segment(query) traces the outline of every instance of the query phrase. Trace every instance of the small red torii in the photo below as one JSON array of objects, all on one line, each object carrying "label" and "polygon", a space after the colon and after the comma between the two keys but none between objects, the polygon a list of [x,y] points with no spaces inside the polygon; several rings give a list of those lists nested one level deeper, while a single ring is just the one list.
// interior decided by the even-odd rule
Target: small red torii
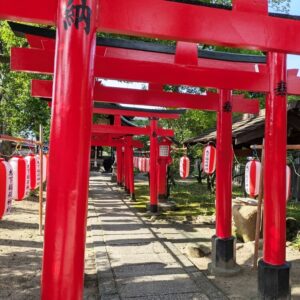
[{"label": "small red torii", "polygon": [[[162,172],[166,175],[165,170],[166,166],[162,161],[158,160],[158,138],[161,137],[174,136],[174,131],[163,129],[158,127],[158,118],[173,119],[178,119],[185,110],[165,110],[118,107],[96,103],[96,108],[93,109],[94,114],[105,114],[114,115],[114,125],[93,125],[92,130],[93,139],[94,141],[96,136],[105,134],[112,135],[124,136],[124,145],[117,147],[117,182],[121,184],[121,178],[125,177],[125,189],[131,196],[132,200],[135,200],[134,185],[133,156],[132,137],[128,137],[128,135],[150,135],[150,211],[154,213],[158,211],[158,200],[159,190],[157,186],[166,186],[166,176],[160,176],[159,178],[162,182],[158,185],[158,174]],[[136,116],[149,118],[150,122],[150,127],[137,127],[123,126],[121,123],[121,116]]]}]

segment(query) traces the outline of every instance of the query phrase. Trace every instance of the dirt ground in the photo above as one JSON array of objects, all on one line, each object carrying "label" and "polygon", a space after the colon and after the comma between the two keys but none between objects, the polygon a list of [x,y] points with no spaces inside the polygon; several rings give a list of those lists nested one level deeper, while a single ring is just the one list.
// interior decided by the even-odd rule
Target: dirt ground
[{"label": "dirt ground", "polygon": [[[38,199],[32,196],[30,199],[19,202],[14,201],[12,213],[4,217],[0,222],[0,299],[25,300],[40,298],[40,287],[41,265],[43,246],[43,237],[39,235],[38,224]],[[85,295],[84,299],[92,300],[97,298],[98,291],[97,282],[97,276],[94,264],[94,254],[89,233],[87,237],[86,256],[85,285]]]},{"label": "dirt ground", "polygon": [[[155,220],[150,223],[156,228],[183,253],[219,287],[230,299],[241,300],[258,299],[257,292],[257,270],[253,270],[253,242],[243,243],[237,243],[237,249],[236,254],[237,262],[241,267],[241,271],[238,275],[231,277],[216,277],[209,274],[208,269],[208,264],[211,263],[210,255],[196,258],[189,255],[186,247],[202,245],[207,248],[211,248],[211,237],[215,232],[214,217],[198,217],[198,221],[181,222],[170,220]],[[292,299],[300,299],[300,251],[288,245],[287,250],[287,261],[291,262],[292,266],[291,271],[292,295]],[[259,257],[262,257],[262,250],[260,250]]]},{"label": "dirt ground", "polygon": [[[41,262],[43,246],[43,239],[38,233],[38,205],[36,197],[20,202],[14,202],[14,207],[11,215],[5,216],[0,223],[0,299],[24,300],[33,299],[39,299],[40,289]],[[252,263],[253,243],[237,244],[237,261],[242,267],[242,271],[238,276],[227,278],[210,276],[207,272],[207,266],[210,261],[210,257],[195,258],[189,257],[199,269],[204,271],[212,281],[224,291],[230,299],[257,299],[257,272],[252,269]],[[159,231],[180,250],[185,254],[187,245],[197,243],[200,239],[210,248],[210,238],[214,233],[214,226],[205,220],[193,224],[189,223],[177,223],[157,220],[152,223],[155,229]],[[90,300],[97,299],[98,291],[97,280],[97,276],[94,264],[94,252],[90,234],[88,229],[86,252],[85,293],[84,299]],[[291,278],[292,284],[292,299],[300,299],[300,252],[291,247],[287,247],[287,260],[292,262]]]}]

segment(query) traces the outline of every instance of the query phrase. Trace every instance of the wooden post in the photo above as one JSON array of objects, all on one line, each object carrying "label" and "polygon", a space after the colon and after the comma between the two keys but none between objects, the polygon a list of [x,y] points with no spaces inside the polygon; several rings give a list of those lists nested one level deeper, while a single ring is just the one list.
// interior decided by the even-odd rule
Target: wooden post
[{"label": "wooden post", "polygon": [[[263,175],[264,169],[264,159],[265,153],[264,147],[262,147],[261,162],[261,171],[259,183],[259,193],[258,197],[257,216],[256,223],[255,242],[254,249],[253,268],[257,269],[258,254],[259,248],[260,231],[261,227],[261,219],[262,215],[261,214],[262,210],[263,196],[263,183],[264,179]],[[263,144],[264,146],[264,142],[263,140]]]},{"label": "wooden post", "polygon": [[44,169],[43,162],[43,129],[42,125],[40,125],[39,132],[40,137],[39,141],[40,143],[39,147],[40,171],[39,193],[39,231],[40,235],[43,235],[43,167]]}]

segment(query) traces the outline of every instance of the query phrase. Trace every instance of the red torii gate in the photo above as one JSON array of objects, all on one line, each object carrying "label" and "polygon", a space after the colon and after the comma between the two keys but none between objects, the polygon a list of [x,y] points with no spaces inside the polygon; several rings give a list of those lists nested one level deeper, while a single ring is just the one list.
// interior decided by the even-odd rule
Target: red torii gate
[{"label": "red torii gate", "polygon": [[[230,157],[231,153],[231,137],[227,134],[231,131],[230,127],[232,123],[231,118],[232,106],[232,100],[235,99],[237,104],[238,98],[244,105],[240,104],[239,108],[249,111],[244,106],[251,104],[250,109],[258,113],[258,101],[243,100],[242,96],[232,97],[231,93],[222,90],[220,94],[220,99],[217,104],[217,109],[219,112],[218,122],[219,132],[219,146],[220,152],[218,152],[219,169],[223,171],[222,176],[226,175],[227,180],[223,180],[219,174],[217,181],[219,194],[217,192],[217,206],[219,206],[217,218],[217,238],[213,238],[214,252],[214,262],[218,262],[214,268],[219,270],[231,268],[235,269],[236,265],[234,252],[235,244],[235,239],[231,238],[231,166],[232,162],[229,160],[221,160],[221,154],[227,153],[224,157]],[[37,89],[33,90],[33,94],[45,97],[51,98],[52,94],[50,89],[52,84],[50,80],[45,84],[41,81],[34,81],[37,86],[40,90]],[[152,182],[150,193],[151,204],[150,207],[153,212],[157,211],[157,200],[153,201],[157,196],[156,180],[155,178]],[[222,112],[225,111],[225,106],[226,108],[228,117],[224,120]],[[215,94],[209,94],[201,98],[207,100]],[[34,70],[29,71],[35,71],[43,69],[42,63]],[[243,64],[238,67],[235,66],[236,70],[242,66],[249,68],[249,64]],[[160,91],[160,95],[167,95],[171,93],[165,93]],[[17,50],[15,49],[11,59],[14,61],[14,55]],[[155,131],[157,125],[153,121],[153,127]],[[120,91],[120,98],[124,89],[117,89]],[[177,101],[173,102],[173,106],[178,106]],[[106,128],[101,128],[101,133],[105,132]],[[17,62],[22,64],[22,61],[18,57]],[[235,72],[236,77],[240,72],[243,73],[244,71]],[[151,144],[155,145],[155,139]],[[44,87],[48,87],[46,92]],[[227,139],[222,138],[227,135]],[[229,255],[232,259],[227,259]],[[16,67],[14,63],[13,65],[14,69]],[[156,158],[150,161],[156,161]],[[252,64],[252,68],[254,71],[254,67]],[[157,84],[153,87],[157,88]],[[151,170],[153,168],[151,162]],[[227,198],[227,202],[223,200]],[[183,49],[182,44],[180,49]],[[222,242],[226,239],[225,243]],[[231,101],[226,100],[231,99]]]},{"label": "red torii gate", "polygon": [[[104,105],[106,104],[95,103],[94,113],[114,115],[115,119],[114,125],[93,125],[92,134],[112,134],[121,136],[132,135],[150,135],[150,211],[154,213],[158,212],[158,174],[163,166],[158,169],[158,159],[157,155],[158,149],[158,136],[173,136],[174,134],[173,130],[169,130],[158,128],[158,118],[178,119],[185,110],[162,110],[131,108],[119,107]],[[125,148],[123,152],[122,147],[117,147],[117,154],[118,172],[117,170],[118,183],[120,184],[123,173],[125,180],[125,189],[130,195],[133,201],[135,200],[134,185],[133,154],[133,148],[128,145],[132,142],[132,138],[125,137]],[[137,127],[121,126],[121,116],[135,116],[149,118],[150,122],[150,127]],[[160,178],[166,182],[166,178]]]},{"label": "red torii gate", "polygon": [[[83,259],[85,235],[84,230],[85,214],[73,214],[79,211],[86,212],[87,184],[80,184],[83,174],[87,183],[88,171],[84,161],[88,158],[90,136],[91,104],[94,74],[92,66],[95,56],[94,48],[97,29],[101,31],[196,42],[235,47],[241,47],[271,51],[268,55],[268,63],[270,70],[270,85],[267,106],[266,126],[265,211],[265,237],[264,258],[259,265],[259,291],[262,296],[284,297],[289,295],[289,266],[285,261],[285,165],[286,131],[286,76],[285,53],[300,53],[300,38],[297,34],[300,28],[300,23],[296,20],[290,20],[268,15],[266,0],[258,4],[255,0],[233,0],[233,11],[160,0],[145,1],[135,0],[102,0],[98,10],[97,1],[87,0],[83,5],[87,14],[86,18],[77,18],[75,24],[66,19],[66,12],[69,8],[67,0],[49,1],[47,8],[41,11],[39,1],[35,0],[20,1],[10,0],[1,5],[0,18],[28,22],[57,25],[58,33],[56,60],[56,69],[54,81],[54,101],[51,137],[51,163],[48,187],[48,208],[51,212],[46,217],[46,233],[43,272],[43,281],[42,298],[52,295],[52,299],[79,299],[82,294]],[[76,215],[77,219],[67,226],[72,226],[73,234],[69,236],[62,232],[56,233],[51,230],[56,225],[64,227],[69,220],[68,216]],[[72,164],[74,157],[68,159],[62,155],[70,145],[68,125],[74,125],[71,145],[74,150],[76,165]],[[184,15],[189,21],[185,29],[178,22],[178,17]],[[64,178],[63,174],[66,167],[73,173],[72,178]],[[71,252],[69,257],[62,257],[66,245]],[[281,120],[279,127],[271,120]],[[69,289],[69,282],[79,289]],[[82,8],[83,4],[78,0],[74,3]],[[61,186],[55,186],[58,177]],[[77,77],[77,71],[81,73],[82,77]],[[278,163],[277,168],[273,168],[274,163]],[[268,224],[277,224],[274,228]],[[76,189],[77,194],[70,193]],[[212,24],[211,20],[219,20]],[[74,262],[73,257],[79,257]],[[227,28],[226,35],[223,28]],[[71,114],[69,107],[73,107]],[[71,272],[77,268],[78,272]],[[53,239],[49,238],[53,233]]]},{"label": "red torii gate", "polygon": [[[231,204],[222,200],[225,199],[231,199],[231,187],[230,189],[231,176],[226,176],[227,181],[223,180],[224,174],[230,175],[231,173],[225,172],[231,168],[228,160],[220,160],[226,149],[228,155],[230,155],[229,144],[231,144],[231,138],[224,139],[220,138],[224,142],[219,144],[218,148],[220,151],[218,157],[219,172],[217,172],[223,176],[217,176],[217,211],[221,212],[217,216],[217,237],[222,239],[216,239],[214,249],[220,250],[220,252],[224,252],[222,249],[226,248],[225,253],[229,249],[234,249],[234,239],[229,239],[224,245],[223,240],[228,239],[231,235],[231,225],[229,221],[231,218]],[[219,137],[227,136],[226,135],[231,125],[231,116],[223,121],[222,114],[219,112],[229,103],[225,99],[231,96],[228,92],[224,91],[224,96],[221,92],[221,102],[222,104],[219,108],[218,126],[219,130]],[[229,263],[219,263],[219,266],[215,269],[224,268],[233,267],[235,262],[233,250],[231,251],[232,259]],[[268,90],[268,75],[265,71],[264,78],[264,85],[261,84],[258,90]],[[239,72],[243,73],[244,72],[235,70],[235,75],[234,79],[239,77]],[[194,55],[194,51],[190,51],[190,47],[188,45],[188,53]],[[222,257],[221,253],[215,253],[216,257]],[[252,87],[247,86],[248,82],[242,84],[249,89]],[[184,45],[180,45],[182,50]],[[247,68],[249,68],[249,64],[246,64]],[[257,75],[253,71],[251,74]],[[41,64],[39,68],[43,68]],[[41,84],[41,82],[37,82],[37,84]],[[222,186],[226,186],[226,188],[222,188]],[[219,240],[221,244],[217,244]],[[296,75],[293,70],[293,75]],[[121,91],[124,89],[118,89]],[[222,191],[219,194],[218,191]],[[50,65],[48,70],[50,70]],[[253,70],[254,66],[252,66]]]}]

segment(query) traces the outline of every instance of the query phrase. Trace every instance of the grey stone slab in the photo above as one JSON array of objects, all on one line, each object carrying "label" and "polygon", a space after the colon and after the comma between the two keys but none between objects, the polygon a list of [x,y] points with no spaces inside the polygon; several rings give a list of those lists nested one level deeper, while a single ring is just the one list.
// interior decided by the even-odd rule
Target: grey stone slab
[{"label": "grey stone slab", "polygon": [[[190,293],[186,292],[188,293],[175,294],[161,295],[152,296],[140,297],[137,299],[142,300],[209,300],[209,299],[205,294],[201,293]],[[125,300],[135,299],[137,298],[127,298],[126,296]]]},{"label": "grey stone slab", "polygon": [[[189,300],[226,299],[222,293],[201,273],[195,267],[191,261],[178,250],[192,239],[203,240],[198,232],[185,232],[168,224],[158,224],[149,222],[140,214],[133,212],[125,195],[112,185],[104,175],[91,178],[92,187],[90,203],[94,210],[92,228],[98,277],[99,292],[102,300],[139,299],[178,300],[185,299]],[[178,248],[173,245],[178,244]]]},{"label": "grey stone slab", "polygon": [[115,276],[120,279],[123,278],[127,277],[140,276],[151,276],[164,275],[168,275],[172,276],[174,274],[186,274],[184,270],[177,264],[171,264],[167,265],[163,263],[143,263],[139,264],[124,264],[118,267],[113,267]]},{"label": "grey stone slab", "polygon": [[142,234],[131,235],[133,234],[127,235],[122,235],[105,235],[104,239],[106,244],[109,245],[128,245],[132,244],[139,245],[148,244],[155,241],[156,240],[154,236],[151,234]]},{"label": "grey stone slab", "polygon": [[121,247],[118,251],[114,251],[116,250],[116,246],[111,246],[107,245],[107,249],[108,253],[111,257],[113,255],[116,257],[126,256],[125,257],[132,255],[145,254],[150,254],[167,253],[167,249],[159,242],[158,241],[154,241],[152,242],[147,244],[135,245],[122,245],[122,249]]},{"label": "grey stone slab", "polygon": [[123,256],[119,256],[118,253],[112,253],[108,256],[110,256],[110,262],[113,268],[114,267],[118,267],[123,264],[132,264],[153,263],[163,263],[166,265],[170,264],[174,264],[178,261],[173,256],[168,253],[160,253],[158,254],[154,253],[140,254]]},{"label": "grey stone slab", "polygon": [[172,274],[170,275],[142,276],[136,277],[131,277],[123,279],[117,279],[116,281],[118,290],[121,298],[131,297],[135,297],[154,296],[164,294],[177,294],[184,293],[188,291],[194,293],[201,292],[195,283],[191,280],[187,274]]}]

